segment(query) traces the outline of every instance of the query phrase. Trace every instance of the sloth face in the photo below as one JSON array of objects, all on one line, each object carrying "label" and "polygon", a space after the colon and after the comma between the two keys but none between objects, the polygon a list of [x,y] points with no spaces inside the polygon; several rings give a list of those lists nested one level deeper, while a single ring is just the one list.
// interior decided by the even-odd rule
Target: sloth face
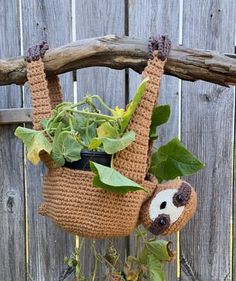
[{"label": "sloth face", "polygon": [[169,234],[179,230],[192,216],[195,211],[196,207],[196,195],[192,187],[188,183],[178,180],[162,185],[158,185],[157,189],[150,200],[143,205],[141,212],[141,219],[144,225],[149,231],[155,235],[164,234]]},{"label": "sloth face", "polygon": [[163,191],[162,191],[155,196],[151,202],[149,209],[149,214],[150,218],[153,222],[152,226],[150,230],[153,234],[157,235],[164,231],[166,229],[172,224],[178,220],[184,210],[184,206],[180,206],[178,207],[174,205],[173,199],[175,195],[178,191],[177,189],[168,189]]}]

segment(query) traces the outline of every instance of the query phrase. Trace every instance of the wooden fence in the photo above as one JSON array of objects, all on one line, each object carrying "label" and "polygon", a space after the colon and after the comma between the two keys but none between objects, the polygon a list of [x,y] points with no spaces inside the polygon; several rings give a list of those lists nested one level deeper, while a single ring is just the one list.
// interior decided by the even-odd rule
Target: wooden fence
[{"label": "wooden fence", "polygon": [[[198,211],[194,218],[179,235],[179,259],[167,267],[169,281],[179,280],[184,281],[223,281],[236,280],[236,246],[234,242],[236,234],[236,197],[233,196],[235,183],[234,170],[235,150],[234,146],[235,132],[235,89],[218,86],[204,82],[187,82],[165,76],[162,82],[161,102],[171,104],[172,113],[171,120],[160,133],[161,144],[175,136],[179,136],[185,145],[206,164],[206,168],[188,179],[196,188],[198,195]],[[233,53],[235,49],[236,11],[236,0],[230,0],[47,0],[0,0],[0,58],[17,56],[32,45],[42,40],[47,40],[51,47],[59,46],[74,40],[108,34],[127,35],[139,38],[147,38],[150,34],[161,33],[168,33],[175,45]],[[57,281],[64,265],[64,257],[72,252],[75,246],[75,237],[62,231],[46,218],[39,216],[37,210],[41,200],[41,189],[44,166],[34,167],[26,160],[24,148],[19,140],[14,137],[14,130],[18,124],[0,124],[0,281],[26,280],[33,281]],[[140,77],[132,71],[124,70],[120,71],[102,68],[89,68],[61,75],[61,79],[66,100],[80,99],[86,92],[99,94],[112,106],[118,105],[124,107],[126,102],[131,99]],[[30,97],[27,85],[23,86],[0,86],[0,109],[11,109],[11,115],[19,116],[19,122],[30,120],[28,114],[24,116],[13,108],[30,108]],[[82,255],[83,269],[87,276],[91,275],[94,263],[90,250],[91,240],[86,240]],[[128,238],[114,239],[114,243],[123,256],[132,251],[132,237]],[[98,249],[103,252],[108,242],[104,240],[96,242]],[[167,238],[175,242],[176,248],[177,237],[173,236]],[[101,276],[105,268],[101,268],[98,275]]]}]

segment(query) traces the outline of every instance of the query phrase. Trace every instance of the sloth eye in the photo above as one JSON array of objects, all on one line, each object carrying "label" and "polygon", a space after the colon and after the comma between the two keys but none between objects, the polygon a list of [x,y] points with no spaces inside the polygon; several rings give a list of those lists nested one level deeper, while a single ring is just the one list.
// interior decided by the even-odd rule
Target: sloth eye
[{"label": "sloth eye", "polygon": [[162,226],[166,225],[167,222],[165,218],[161,218],[158,223],[161,227]]},{"label": "sloth eye", "polygon": [[163,201],[160,206],[160,209],[165,209],[167,204],[167,202],[165,201]]},{"label": "sloth eye", "polygon": [[178,192],[176,192],[173,198],[173,204],[177,207],[185,206],[188,202],[190,198],[191,194],[191,186],[188,184],[184,182],[183,182],[180,188],[179,188]]},{"label": "sloth eye", "polygon": [[178,203],[182,204],[184,200],[183,196],[180,194],[176,196],[176,199]]},{"label": "sloth eye", "polygon": [[161,214],[154,220],[149,229],[150,232],[155,235],[158,235],[164,232],[170,225],[170,219],[169,215],[163,214]]}]

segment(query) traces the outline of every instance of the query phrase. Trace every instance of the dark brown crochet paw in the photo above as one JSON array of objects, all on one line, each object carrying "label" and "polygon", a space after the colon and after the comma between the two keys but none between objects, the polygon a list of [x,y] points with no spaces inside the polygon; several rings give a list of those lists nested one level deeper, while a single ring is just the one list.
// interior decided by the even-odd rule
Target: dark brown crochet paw
[{"label": "dark brown crochet paw", "polygon": [[157,37],[150,37],[149,40],[149,47],[148,45],[149,50],[149,54],[152,59],[153,57],[153,52],[156,51],[157,51],[157,55],[159,59],[164,60],[166,59],[169,54],[171,47],[171,42],[167,35],[161,35]]},{"label": "dark brown crochet paw", "polygon": [[44,41],[42,43],[35,45],[29,48],[25,56],[25,61],[29,62],[34,61],[36,61],[40,59],[41,58],[43,58],[46,52],[49,48],[48,42]]}]

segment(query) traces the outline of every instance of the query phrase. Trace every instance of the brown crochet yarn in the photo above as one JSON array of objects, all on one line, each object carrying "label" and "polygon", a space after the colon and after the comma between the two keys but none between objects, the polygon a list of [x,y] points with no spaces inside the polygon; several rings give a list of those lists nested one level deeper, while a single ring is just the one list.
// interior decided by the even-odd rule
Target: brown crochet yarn
[{"label": "brown crochet yarn", "polygon": [[141,101],[137,107],[128,125],[127,130],[134,130],[136,134],[135,141],[129,146],[125,149],[117,153],[113,163],[114,167],[121,173],[131,179],[139,183],[142,183],[146,176],[147,166],[148,153],[149,149],[149,134],[151,122],[151,117],[153,108],[156,103],[157,97],[159,93],[160,82],[164,69],[165,61],[163,61],[154,56],[154,58],[148,62],[148,66],[144,69],[144,76],[149,77],[144,94]]},{"label": "brown crochet yarn", "polygon": [[44,64],[40,58],[38,61],[33,61],[29,63],[27,63],[27,76],[30,87],[32,99],[33,115],[33,121],[34,129],[36,130],[40,130],[41,128],[40,121],[45,118],[49,118],[51,114],[50,98],[49,95],[48,84],[46,80],[46,76],[44,72]]},{"label": "brown crochet yarn", "polygon": [[[183,192],[183,187],[188,187],[189,194],[188,194],[186,202],[183,197],[182,202],[184,202],[180,205],[184,206],[184,210],[177,220],[162,231],[157,234],[169,235],[180,230],[189,220],[194,214],[196,210],[197,202],[197,198],[196,193],[192,187],[187,183],[181,180],[174,180],[168,182],[164,184],[158,184],[156,190],[151,198],[144,203],[141,209],[140,215],[140,219],[145,228],[146,228],[155,234],[157,230],[153,229],[154,220],[150,219],[150,206],[152,202],[156,195],[165,190],[172,189],[182,190]],[[173,196],[172,201],[176,208],[182,207],[175,202],[175,198]],[[160,214],[168,215],[163,207],[163,210],[160,210]]]},{"label": "brown crochet yarn", "polygon": [[139,191],[122,195],[106,191],[98,188],[93,188],[92,181],[94,174],[91,172],[67,169],[63,167],[58,169],[52,168],[46,176],[44,182],[43,196],[45,201],[40,210],[42,215],[48,215],[57,225],[70,232],[85,237],[101,238],[110,237],[128,236],[136,228],[140,209],[143,202],[152,192],[155,185],[149,182],[144,182],[145,189],[150,189],[150,193],[147,194]]},{"label": "brown crochet yarn", "polygon": [[[92,238],[99,238],[125,236],[130,235],[139,223],[140,208],[141,210],[141,218],[145,227],[150,228],[150,220],[147,219],[146,212],[151,196],[162,189],[162,185],[157,185],[150,181],[145,180],[148,166],[149,140],[149,133],[151,121],[151,114],[159,93],[160,82],[165,63],[163,56],[158,60],[158,53],[154,51],[152,57],[144,71],[144,75],[149,77],[144,94],[128,126],[127,130],[134,130],[136,134],[136,139],[132,144],[122,151],[116,154],[113,164],[118,171],[129,178],[141,184],[148,192],[139,191],[130,193],[123,195],[110,192],[92,186],[93,173],[79,170],[72,170],[64,167],[60,168],[56,168],[50,156],[43,152],[41,158],[48,167],[48,171],[45,177],[43,193],[44,201],[40,209],[40,213],[49,217],[57,224],[65,230],[77,235]],[[34,61],[29,60],[27,64],[27,75],[29,82],[32,96],[33,110],[33,121],[35,129],[40,129],[40,123],[41,119],[49,117],[53,108],[62,101],[62,96],[58,78],[55,76],[46,80],[44,70],[44,65],[41,59]],[[189,219],[192,214],[193,210],[186,205],[186,209],[177,222],[166,229],[165,234],[177,229]],[[161,48],[166,51],[165,44]]]}]

